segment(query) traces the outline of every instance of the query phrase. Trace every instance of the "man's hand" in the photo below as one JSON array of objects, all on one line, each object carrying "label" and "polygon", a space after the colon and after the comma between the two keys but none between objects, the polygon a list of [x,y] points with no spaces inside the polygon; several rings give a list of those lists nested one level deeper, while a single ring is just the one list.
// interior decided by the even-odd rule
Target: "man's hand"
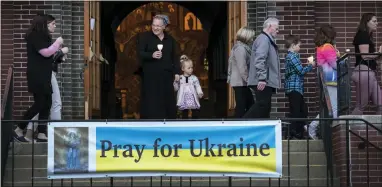
[{"label": "man's hand", "polygon": [[174,79],[177,83],[180,79],[180,76],[177,74],[175,74],[175,77]]},{"label": "man's hand", "polygon": [[379,53],[382,53],[382,44],[379,49]]},{"label": "man's hand", "polygon": [[155,51],[152,56],[152,57],[156,59],[160,59],[162,56],[162,52],[160,51]]},{"label": "man's hand", "polygon": [[257,90],[261,90],[260,91],[264,90],[265,87],[267,83],[263,81],[259,81],[259,82],[257,86]]}]

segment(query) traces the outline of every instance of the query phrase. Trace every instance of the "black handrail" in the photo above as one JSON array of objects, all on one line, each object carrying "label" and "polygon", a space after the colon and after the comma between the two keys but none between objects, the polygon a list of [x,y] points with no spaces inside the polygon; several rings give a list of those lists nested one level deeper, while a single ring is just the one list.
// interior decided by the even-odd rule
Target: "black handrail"
[{"label": "black handrail", "polygon": [[[324,122],[325,121],[346,121],[348,126],[350,121],[358,121],[361,123],[370,123],[362,118],[335,118],[337,119],[329,118],[316,118],[315,120],[320,121],[320,124],[329,124],[325,126],[327,126],[330,131],[332,125]],[[87,123],[98,122],[117,122],[121,121],[132,122],[143,122],[140,120],[110,119],[96,119],[94,120],[68,120],[54,121],[61,122],[83,122]],[[288,186],[294,186],[291,184],[291,180],[294,180],[298,177],[293,177],[290,170],[291,166],[290,159],[291,158],[290,151],[289,141],[288,140],[287,151],[287,156],[288,160],[287,164],[288,170],[288,175],[283,178],[288,181]],[[310,140],[306,139],[307,148],[306,149],[306,161],[307,165],[306,186],[310,186],[310,173],[309,175],[311,165],[309,159],[310,154],[309,153],[310,148],[309,145]],[[313,119],[303,118],[275,118],[284,122],[291,121],[310,121]],[[333,181],[333,172],[331,173],[327,169],[327,182],[326,186],[335,186]],[[17,123],[26,120],[3,120],[3,126],[12,126]],[[11,179],[13,181],[8,180],[7,182],[15,183],[15,179],[13,177],[17,175],[14,167],[14,160],[12,160],[12,168],[10,172],[12,177]],[[32,169],[31,185],[36,177],[33,172],[35,168],[33,157],[34,153],[32,148],[32,164],[31,171]],[[277,181],[279,185],[277,186],[281,186],[281,182],[282,178],[279,178],[273,179],[269,178],[269,186],[274,186],[270,184]],[[221,118],[222,122],[227,121],[246,121],[250,119],[234,119],[230,118],[228,119],[222,119]],[[216,121],[216,119],[199,119],[197,120],[190,120],[193,121]],[[232,186],[233,182],[231,177],[227,177],[228,186]],[[116,178],[109,177],[110,181],[110,185],[112,186]],[[33,121],[40,122],[44,121],[51,122],[54,120],[35,120]],[[143,123],[149,121],[153,121],[162,122],[162,120],[144,120]],[[131,184],[129,185],[134,186],[133,179],[135,178],[130,177]],[[92,178],[89,178],[90,186],[92,186],[93,182]],[[253,121],[266,120],[271,120],[269,119],[253,119]],[[331,143],[331,139],[325,137],[325,140]],[[179,119],[177,120],[167,120],[170,121],[188,121]],[[150,184],[152,185],[153,178],[150,176]],[[209,177],[209,186],[211,186],[211,177]],[[350,140],[347,137],[346,141],[348,145]],[[162,187],[162,177],[156,181],[160,180]],[[185,180],[180,179],[180,183],[185,182]],[[51,180],[51,186],[54,186],[53,180]],[[332,158],[332,152],[329,153],[330,158]],[[61,184],[63,184],[65,180],[61,179]],[[349,163],[346,169],[350,170]],[[332,165],[327,165],[328,168],[332,168]],[[347,128],[346,134],[350,134]],[[330,137],[332,133],[328,133],[328,137]],[[172,181],[170,177],[170,185],[171,187]],[[249,179],[250,187],[252,179]],[[326,161],[330,164],[331,159]],[[47,125],[45,122],[40,125]],[[192,183],[192,179],[190,178],[189,182]],[[71,179],[71,183],[73,184],[73,179]],[[349,146],[345,149],[348,151]],[[12,152],[13,157],[15,152]],[[300,180],[304,178],[299,178]],[[349,158],[349,155],[346,156]]]},{"label": "black handrail", "polygon": [[[333,179],[334,175],[333,166],[333,158],[332,131],[332,127],[331,129],[332,120],[328,120],[330,121],[320,121],[319,125],[321,137],[323,141],[327,164],[326,163],[327,169],[327,184],[331,184],[332,187],[334,185],[334,181]],[[317,70],[319,87],[321,91],[320,90],[319,104],[320,108],[319,113],[320,118],[333,118],[333,110],[332,110],[328,92],[327,91],[323,75],[323,71],[321,67],[318,67]]]},{"label": "black handrail", "polygon": [[[337,116],[349,114],[347,109],[349,108],[351,100],[351,89],[349,73],[348,60],[349,55],[382,55],[382,53],[346,53],[338,59],[336,63],[337,65]],[[324,145],[325,152],[327,161],[327,168],[329,177],[327,177],[328,180],[333,178],[334,174],[332,164],[333,166],[333,157],[332,152],[333,148],[332,141],[332,129],[331,125],[332,121],[322,121],[320,123],[321,135]],[[326,86],[322,68],[318,66],[317,70],[319,87],[321,91],[320,92],[320,112],[320,118],[333,118],[333,110],[332,110],[328,92]],[[377,129],[378,133],[382,131],[370,123],[365,121],[367,128],[370,127]],[[369,145],[372,143],[365,139],[360,138],[364,141],[362,142]],[[355,133],[349,129],[349,133]],[[333,185],[333,180],[329,183]],[[362,147],[362,145],[359,146]]]},{"label": "black handrail", "polygon": [[[338,93],[337,91],[338,97],[337,95],[338,103],[338,115],[348,115],[351,103],[351,85],[349,69],[349,65],[347,62],[349,56],[364,55],[382,55],[382,53],[346,53],[337,60],[337,80],[338,82],[337,87]],[[366,138],[362,137],[357,133],[350,129],[348,121],[346,127],[346,139],[350,138],[350,133],[362,141],[358,146],[359,149],[364,149],[366,146],[367,178],[367,185],[368,187],[370,182],[369,177],[369,146],[374,147],[377,151],[382,152],[382,148],[370,142],[369,137],[369,129],[370,127],[374,129],[380,133],[382,133],[382,130],[378,128],[369,122],[365,120],[366,130]],[[350,161],[349,157],[347,162],[348,167],[347,176],[347,186],[351,185],[350,172],[350,166],[349,168]],[[348,148],[346,152],[347,157],[351,156]],[[344,61],[346,63],[340,63]]]},{"label": "black handrail", "polygon": [[[13,100],[13,67],[11,66],[8,70],[8,71],[5,88],[4,91],[3,100],[1,104],[1,117],[2,121],[5,120],[12,120]],[[3,186],[3,181],[5,174],[5,164],[7,160],[8,156],[8,152],[10,140],[11,140],[12,133],[12,126],[8,125],[1,125],[1,142],[2,140],[1,147],[2,154],[1,157],[2,157],[1,164],[1,186]]]}]

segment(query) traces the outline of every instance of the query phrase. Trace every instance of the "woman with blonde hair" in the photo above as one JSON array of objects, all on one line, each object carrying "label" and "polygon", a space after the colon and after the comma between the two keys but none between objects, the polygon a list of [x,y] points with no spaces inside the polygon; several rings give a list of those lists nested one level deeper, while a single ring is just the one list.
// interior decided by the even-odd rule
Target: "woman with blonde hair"
[{"label": "woman with blonde hair", "polygon": [[193,73],[193,64],[192,60],[188,58],[185,54],[180,57],[181,68],[184,73],[180,76],[179,80],[175,80],[173,84],[174,86],[174,90],[178,92],[177,95],[177,106],[182,112],[182,119],[187,119],[189,110],[191,110],[192,114],[192,118],[199,118],[198,114],[201,106],[199,101],[203,96],[203,92],[198,79]]},{"label": "woman with blonde hair", "polygon": [[255,36],[255,31],[247,27],[243,27],[236,33],[236,41],[233,47],[232,47],[229,59],[228,72],[227,83],[234,89],[236,106],[235,109],[235,118],[241,118],[246,112],[254,103],[254,99],[251,90],[247,86],[248,72],[251,53],[251,47],[253,40]]}]

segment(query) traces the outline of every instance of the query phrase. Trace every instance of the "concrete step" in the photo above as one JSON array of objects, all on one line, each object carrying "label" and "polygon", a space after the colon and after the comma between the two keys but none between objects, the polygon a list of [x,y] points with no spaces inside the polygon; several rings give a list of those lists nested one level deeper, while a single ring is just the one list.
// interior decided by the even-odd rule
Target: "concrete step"
[{"label": "concrete step", "polygon": [[[6,172],[5,177],[5,181],[12,181],[12,175],[14,172],[14,181],[22,182],[26,182],[31,181],[32,178],[32,169],[28,168],[16,169],[13,170],[8,168],[4,171]],[[307,177],[307,166],[305,165],[294,165],[290,166],[290,177],[294,179],[306,179]],[[310,177],[319,178],[326,178],[327,174],[326,173],[326,166],[324,165],[312,165],[309,167]],[[34,172],[33,177],[35,181],[45,181],[47,176],[47,169],[45,168],[36,168],[33,170]],[[283,177],[285,177],[289,176],[288,172],[288,168],[287,166],[283,166]]]},{"label": "concrete step", "polygon": [[[47,153],[47,143],[35,143],[33,147],[32,144],[22,143],[15,142],[14,145],[10,144],[9,156],[10,155],[12,155],[12,148],[13,150],[13,154],[20,155],[32,155],[32,147],[33,149],[33,154],[36,155],[46,155]],[[307,150],[308,141],[304,140],[290,140],[289,143],[289,151],[292,152],[307,152],[308,148]],[[324,148],[322,140],[309,140],[309,151],[312,152],[320,152],[324,151]],[[288,141],[283,139],[282,144],[282,148],[283,152],[287,152],[288,150]]]},{"label": "concrete step", "polygon": [[[46,168],[47,166],[47,156],[45,155],[35,155],[32,159],[32,155],[15,155],[13,156],[15,157],[9,156],[6,168],[10,169],[13,167],[12,166],[16,169],[28,168],[32,168],[32,160],[34,161],[33,169],[34,168]],[[290,157],[290,165],[307,165],[307,153],[301,152],[291,152],[289,153]],[[321,152],[313,152],[309,153],[309,165],[326,165],[325,153]],[[283,153],[283,165],[286,166],[288,165],[288,153],[284,152]]]},{"label": "concrete step", "polygon": [[[218,177],[210,178],[212,179],[207,178],[193,177],[191,180],[191,185],[190,184],[190,177],[183,177],[181,181],[179,177],[172,177],[171,182],[169,177],[163,177],[162,184],[160,181],[160,177],[153,177],[151,184],[149,177],[135,177],[132,181],[131,178],[114,178],[112,184],[110,179],[102,178],[104,179],[92,179],[92,183],[89,179],[77,179],[69,180],[71,179],[57,180],[48,181],[34,180],[34,186],[43,187],[59,186],[66,187],[89,187],[91,186],[108,187],[114,186],[112,187],[141,186],[199,186],[209,186],[213,187],[224,186],[228,186],[228,178]],[[249,186],[254,187],[277,186],[288,186],[289,183],[291,187],[294,186],[308,186],[308,182],[307,179],[289,179],[289,182],[287,177],[281,179],[277,179],[253,178],[252,179],[246,178],[232,178],[232,186],[235,187]],[[309,186],[326,186],[328,180],[321,178],[309,178]],[[32,186],[31,181],[25,182],[17,182],[13,183],[15,187],[27,187]],[[4,185],[6,187],[10,187],[12,186],[10,182],[5,182]],[[338,184],[340,180],[335,179],[333,184]]]}]

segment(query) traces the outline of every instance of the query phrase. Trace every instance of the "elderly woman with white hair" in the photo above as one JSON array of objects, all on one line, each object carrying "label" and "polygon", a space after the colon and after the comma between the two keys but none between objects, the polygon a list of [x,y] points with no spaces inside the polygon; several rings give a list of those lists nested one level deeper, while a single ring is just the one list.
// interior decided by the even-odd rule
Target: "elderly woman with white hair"
[{"label": "elderly woman with white hair", "polygon": [[179,48],[174,38],[165,31],[165,29],[170,22],[168,16],[164,15],[157,15],[153,17],[152,25],[152,31],[142,33],[138,36],[137,45],[137,54],[141,64],[142,69],[141,92],[141,110],[140,117],[143,119],[176,119],[176,103],[175,94],[173,90],[173,81],[179,79],[180,67],[178,49]]},{"label": "elderly woman with white hair", "polygon": [[250,60],[251,52],[251,46],[255,35],[255,31],[247,27],[243,27],[236,33],[236,41],[234,45],[231,50],[230,56],[228,62],[228,74],[227,81],[232,88],[234,89],[236,106],[235,107],[235,118],[241,118],[245,113],[254,103],[254,99],[251,90],[247,86],[248,76],[248,72]]}]

